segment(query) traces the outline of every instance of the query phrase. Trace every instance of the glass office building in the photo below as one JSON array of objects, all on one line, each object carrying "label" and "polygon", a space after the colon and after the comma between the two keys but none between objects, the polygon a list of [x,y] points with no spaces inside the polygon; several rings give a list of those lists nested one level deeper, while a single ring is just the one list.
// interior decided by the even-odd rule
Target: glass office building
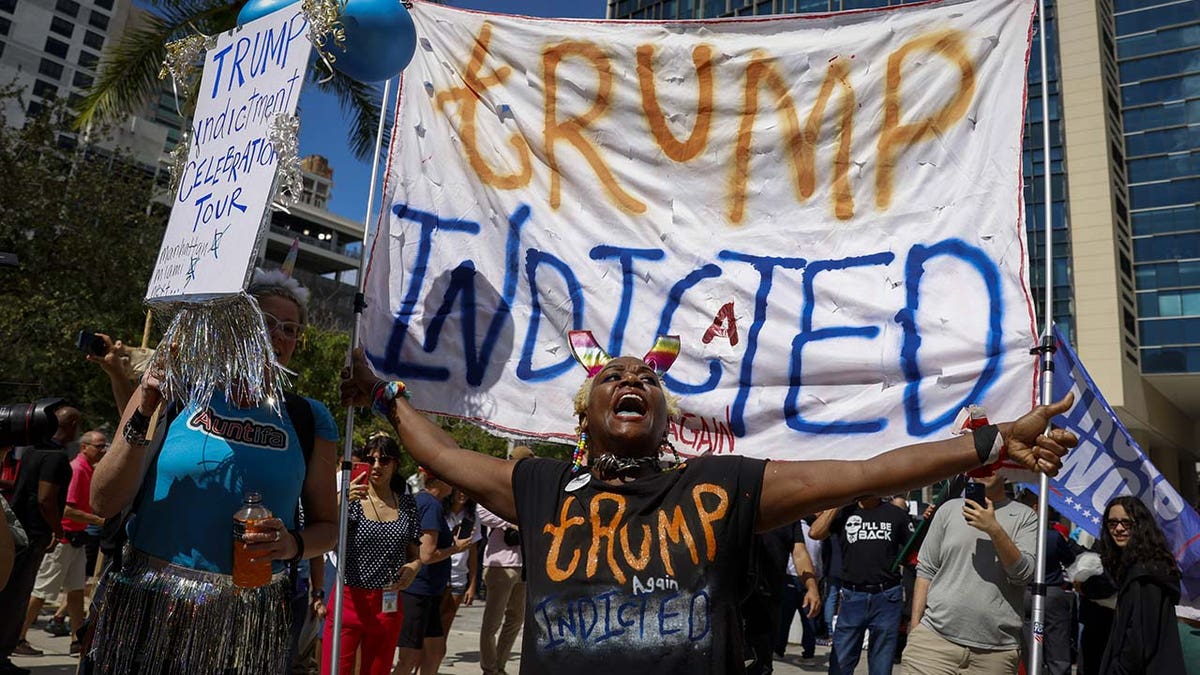
[{"label": "glass office building", "polygon": [[[1025,135],[1024,174],[1032,285],[1039,316],[1044,316],[1045,225],[1042,124],[1050,124],[1052,249],[1055,323],[1067,334],[1102,391],[1157,466],[1191,502],[1197,500],[1196,462],[1200,448],[1200,0],[1046,0],[1049,120],[1043,120],[1041,66],[1037,45],[1031,55]],[[794,13],[822,13],[910,4],[899,0],[608,0],[608,15],[612,18],[670,20]]]}]

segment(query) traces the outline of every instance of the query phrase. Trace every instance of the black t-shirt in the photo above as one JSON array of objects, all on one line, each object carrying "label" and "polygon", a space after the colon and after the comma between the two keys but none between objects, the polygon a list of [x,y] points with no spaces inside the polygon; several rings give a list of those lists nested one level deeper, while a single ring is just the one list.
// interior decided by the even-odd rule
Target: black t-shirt
[{"label": "black t-shirt", "polygon": [[757,568],[759,576],[758,589],[774,595],[780,594],[786,581],[788,561],[797,542],[803,544],[805,540],[800,520],[793,523],[782,526],[756,536],[756,544]]},{"label": "black t-shirt", "polygon": [[52,525],[45,522],[38,506],[38,488],[41,481],[57,484],[59,488],[57,504],[60,520],[65,507],[68,489],[73,473],[67,453],[63,448],[36,448],[27,451],[21,460],[20,468],[14,488],[12,507],[31,541],[43,539],[48,541],[53,532],[59,527],[60,523]]},{"label": "black t-shirt", "polygon": [[748,590],[750,557],[765,461],[729,456],[692,459],[679,468],[615,486],[593,479],[581,486],[566,462],[542,458],[522,459],[514,468],[513,485],[525,563],[527,589],[521,672],[525,675],[620,671],[682,673],[742,673],[740,604]]},{"label": "black t-shirt", "polygon": [[844,583],[893,585],[900,583],[901,573],[899,568],[892,570],[892,565],[913,529],[910,517],[904,510],[886,501],[871,508],[862,508],[855,504],[845,507],[839,511],[830,528],[839,535],[841,550],[841,579]]}]

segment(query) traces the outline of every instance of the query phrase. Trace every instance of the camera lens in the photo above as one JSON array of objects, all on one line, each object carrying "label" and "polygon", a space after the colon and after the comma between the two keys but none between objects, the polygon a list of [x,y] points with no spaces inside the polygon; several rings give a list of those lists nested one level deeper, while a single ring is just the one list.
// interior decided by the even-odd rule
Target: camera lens
[{"label": "camera lens", "polygon": [[0,445],[35,445],[44,443],[55,434],[59,425],[54,412],[66,403],[60,398],[45,398],[29,404],[20,404],[0,405]]}]

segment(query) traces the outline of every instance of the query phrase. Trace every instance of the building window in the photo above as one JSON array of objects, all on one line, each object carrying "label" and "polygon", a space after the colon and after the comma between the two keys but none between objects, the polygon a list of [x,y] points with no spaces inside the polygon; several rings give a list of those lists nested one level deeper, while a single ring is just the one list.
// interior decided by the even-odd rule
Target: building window
[{"label": "building window", "polygon": [[42,80],[36,80],[32,91],[34,96],[46,99],[53,99],[57,97],[58,91],[57,87],[53,84]]},{"label": "building window", "polygon": [[86,68],[94,69],[98,63],[99,59],[98,55],[87,51],[81,50],[78,61],[79,65]]},{"label": "building window", "polygon": [[62,76],[64,69],[62,65],[46,58],[42,58],[39,67],[39,74],[52,78],[58,79]]},{"label": "building window", "polygon": [[71,17],[76,17],[80,9],[80,4],[74,0],[56,0],[56,10]]},{"label": "building window", "polygon": [[67,59],[68,48],[67,44],[54,38],[48,37],[45,44],[44,51],[49,54],[63,59]]},{"label": "building window", "polygon": [[105,9],[111,10],[114,4],[113,0],[95,0],[94,4],[98,7]]},{"label": "building window", "polygon": [[32,117],[37,117],[43,111],[44,107],[40,102],[35,101],[31,101],[27,107],[27,116]]},{"label": "building window", "polygon": [[11,21],[8,19],[0,17],[0,35],[8,35],[9,31],[11,27]]},{"label": "building window", "polygon": [[0,11],[4,11],[10,14],[15,14],[16,0],[0,0]]},{"label": "building window", "polygon": [[94,81],[92,76],[79,70],[74,73],[72,84],[76,87],[86,89],[91,87]]},{"label": "building window", "polygon": [[104,36],[90,31],[86,31],[83,41],[85,46],[98,50],[102,50],[104,42]]},{"label": "building window", "polygon": [[73,34],[74,24],[70,21],[61,17],[53,16],[50,25],[50,31],[57,34],[70,38]]},{"label": "building window", "polygon": [[109,18],[107,15],[94,11],[90,13],[89,20],[89,24],[94,27],[104,30],[107,29],[109,22]]}]

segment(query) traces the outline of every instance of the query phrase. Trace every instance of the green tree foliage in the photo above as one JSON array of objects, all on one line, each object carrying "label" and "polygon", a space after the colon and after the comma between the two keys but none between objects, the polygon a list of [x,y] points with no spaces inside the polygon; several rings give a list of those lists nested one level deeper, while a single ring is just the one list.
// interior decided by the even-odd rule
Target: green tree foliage
[{"label": "green tree foliage", "polygon": [[[153,177],[114,154],[91,146],[75,146],[69,119],[62,106],[51,106],[19,128],[10,127],[0,111],[0,166],[4,167],[4,178],[0,182],[0,250],[18,256],[18,267],[0,267],[0,332],[6,347],[0,351],[0,403],[18,403],[46,396],[61,396],[84,411],[87,425],[115,424],[116,412],[107,377],[76,349],[76,335],[83,329],[103,332],[137,345],[141,339],[146,312],[142,300],[166,222],[165,208],[148,209],[153,190]],[[20,102],[12,89],[0,92],[0,110]]]}]

